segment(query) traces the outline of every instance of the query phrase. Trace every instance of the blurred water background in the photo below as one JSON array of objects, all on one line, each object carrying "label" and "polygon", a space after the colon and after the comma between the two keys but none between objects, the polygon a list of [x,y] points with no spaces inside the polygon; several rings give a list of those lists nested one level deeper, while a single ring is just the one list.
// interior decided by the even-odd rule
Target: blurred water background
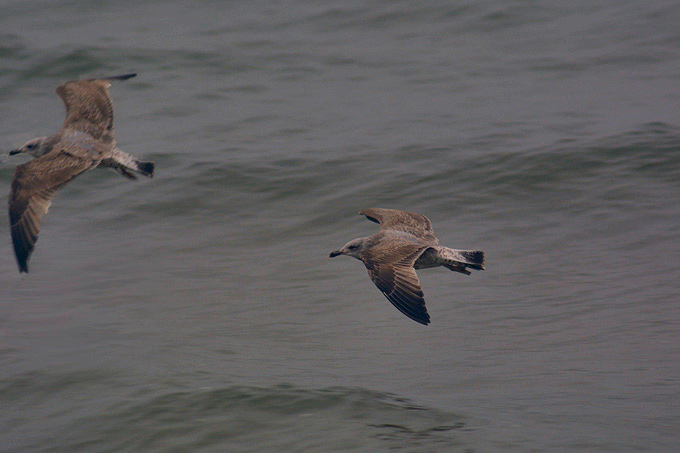
[{"label": "blurred water background", "polygon": [[[0,148],[6,151],[31,138],[56,132],[63,120],[63,106],[53,90],[64,80],[137,71],[137,78],[112,85],[118,146],[157,165],[155,178],[130,182],[107,170],[90,171],[59,191],[44,221],[28,274],[18,274],[6,218],[0,224],[0,451],[381,451],[678,451],[680,441],[680,4],[675,1],[311,1],[268,2],[174,1],[21,1],[0,1]],[[360,262],[346,257],[329,260],[328,253],[353,238],[373,233],[377,226],[356,214],[367,206],[405,209],[428,215],[443,245],[487,251],[487,270],[467,277],[441,268],[419,271],[433,323],[426,328],[404,317],[373,286]],[[27,157],[0,158],[0,204],[6,206],[13,169]]]}]

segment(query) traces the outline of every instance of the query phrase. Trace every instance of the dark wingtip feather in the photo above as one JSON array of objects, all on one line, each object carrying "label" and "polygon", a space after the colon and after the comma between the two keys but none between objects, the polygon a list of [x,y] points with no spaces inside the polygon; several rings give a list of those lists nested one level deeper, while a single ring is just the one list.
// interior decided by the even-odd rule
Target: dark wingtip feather
[{"label": "dark wingtip feather", "polygon": [[380,223],[377,219],[369,215],[368,212],[371,209],[364,209],[359,212],[359,215],[363,215],[364,216],[369,220],[376,223]]},{"label": "dark wingtip feather", "polygon": [[28,258],[32,250],[27,250],[23,243],[19,239],[14,237],[15,236],[13,233],[13,242],[16,260],[19,268],[19,273],[28,273]]},{"label": "dark wingtip feather", "polygon": [[429,314],[426,312],[424,313],[420,313],[414,316],[407,315],[409,318],[423,325],[429,325],[430,323],[430,318]]},{"label": "dark wingtip feather", "polygon": [[106,77],[103,79],[110,80],[126,80],[134,77],[138,74],[136,73],[130,73],[121,75],[116,76]]},{"label": "dark wingtip feather", "polygon": [[[136,73],[129,73],[125,74],[105,77],[96,77],[87,79],[85,80],[91,81],[104,80],[108,81],[119,80],[126,80],[134,77],[138,74]],[[78,80],[75,80],[71,82],[75,82]]]},{"label": "dark wingtip feather", "polygon": [[424,305],[420,306],[414,305],[408,296],[398,291],[393,292],[389,294],[381,290],[383,294],[400,312],[412,320],[424,325],[428,325],[430,322],[430,317],[426,307]]},{"label": "dark wingtip feather", "polygon": [[15,223],[15,215],[17,214],[10,209],[10,227],[13,246],[15,256],[19,269],[20,273],[28,273],[28,262],[34,248],[34,245],[37,240],[37,233],[32,235],[29,228],[23,228]]},{"label": "dark wingtip feather", "polygon": [[28,273],[28,265],[27,261],[28,255],[24,254],[20,254],[17,250],[15,254],[20,273]]}]

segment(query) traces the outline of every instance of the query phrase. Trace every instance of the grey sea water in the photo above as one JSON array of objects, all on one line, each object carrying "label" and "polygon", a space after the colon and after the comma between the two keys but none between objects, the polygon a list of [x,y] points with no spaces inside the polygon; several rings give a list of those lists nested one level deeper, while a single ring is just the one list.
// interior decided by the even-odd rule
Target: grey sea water
[{"label": "grey sea water", "polygon": [[[7,219],[0,222],[0,451],[502,451],[678,451],[680,444],[680,4],[672,1],[423,1],[162,2],[109,0],[100,2],[0,1],[0,148],[7,151],[32,137],[54,133],[63,122],[63,106],[53,90],[64,80],[137,71],[137,78],[113,84],[117,144],[131,154],[157,162],[155,178],[131,182],[102,169],[81,176],[58,193],[43,223],[28,275],[17,273]],[[441,268],[419,271],[433,323],[426,327],[405,318],[378,292],[357,260],[327,256],[350,239],[371,234],[378,227],[356,214],[367,206],[405,209],[428,215],[441,242],[451,247],[486,250],[487,270],[467,277]],[[13,169],[26,157],[0,158],[0,203],[6,206]]]}]

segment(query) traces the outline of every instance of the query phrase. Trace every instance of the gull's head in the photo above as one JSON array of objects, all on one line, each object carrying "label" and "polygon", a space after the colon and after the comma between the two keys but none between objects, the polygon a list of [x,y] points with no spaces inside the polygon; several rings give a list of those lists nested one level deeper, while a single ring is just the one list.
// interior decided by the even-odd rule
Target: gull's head
[{"label": "gull's head", "polygon": [[38,157],[43,155],[50,151],[47,145],[47,137],[39,137],[28,141],[23,145],[19,148],[10,151],[8,155],[13,155],[21,153],[26,153],[34,157]]},{"label": "gull's head", "polygon": [[365,246],[366,238],[358,238],[349,242],[339,250],[334,251],[330,253],[330,258],[335,257],[341,255],[345,255],[354,257],[361,260],[360,255],[363,250]]}]

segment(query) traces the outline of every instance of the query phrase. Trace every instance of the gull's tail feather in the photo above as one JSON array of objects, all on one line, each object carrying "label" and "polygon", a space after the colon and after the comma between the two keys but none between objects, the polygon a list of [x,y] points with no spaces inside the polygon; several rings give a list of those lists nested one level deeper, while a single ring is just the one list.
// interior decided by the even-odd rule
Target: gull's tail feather
[{"label": "gull's tail feather", "polygon": [[441,263],[450,270],[469,275],[470,273],[467,268],[478,270],[485,270],[484,265],[485,255],[483,251],[456,250],[445,247],[438,247],[438,256],[445,262]]},{"label": "gull's tail feather", "polygon": [[137,166],[137,170],[136,171],[143,175],[151,178],[152,177],[154,172],[155,166],[154,162],[146,161],[138,161],[136,162]]},{"label": "gull's tail feather", "polygon": [[153,162],[145,161],[141,161],[135,160],[131,163],[127,163],[127,165],[122,165],[120,162],[116,165],[108,165],[125,177],[132,180],[136,180],[137,178],[133,172],[141,174],[147,177],[152,178],[153,176],[155,165]]},{"label": "gull's tail feather", "polygon": [[478,270],[484,270],[484,264],[485,256],[483,251],[458,251],[466,259],[465,264],[469,267]]},{"label": "gull's tail feather", "polygon": [[154,172],[155,166],[154,162],[142,161],[128,154],[117,148],[114,148],[111,152],[110,157],[103,159],[100,165],[104,167],[108,167],[112,168],[124,176],[130,179],[136,179],[135,175],[132,172],[138,173],[148,177],[152,177]]}]

